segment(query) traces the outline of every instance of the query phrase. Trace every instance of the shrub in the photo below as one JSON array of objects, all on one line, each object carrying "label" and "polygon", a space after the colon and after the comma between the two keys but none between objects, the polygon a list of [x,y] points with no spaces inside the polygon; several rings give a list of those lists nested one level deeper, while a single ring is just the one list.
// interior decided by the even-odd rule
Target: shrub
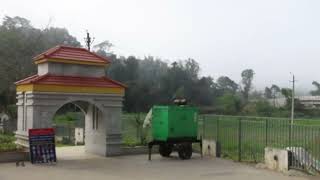
[{"label": "shrub", "polygon": [[0,134],[0,152],[7,151],[15,151],[17,149],[16,146],[15,142],[13,141],[15,141],[15,137],[11,134]]},{"label": "shrub", "polygon": [[15,141],[15,137],[13,135],[7,134],[0,134],[0,144],[9,143],[11,143]]},{"label": "shrub", "polygon": [[140,144],[135,138],[128,136],[126,137],[124,137],[123,140],[123,144],[127,146],[133,147],[139,145]]}]

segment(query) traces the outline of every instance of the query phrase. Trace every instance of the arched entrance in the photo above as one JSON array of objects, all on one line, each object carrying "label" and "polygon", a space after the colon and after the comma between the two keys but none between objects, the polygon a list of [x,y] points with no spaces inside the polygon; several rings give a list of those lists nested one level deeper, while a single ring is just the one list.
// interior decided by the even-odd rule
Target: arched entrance
[{"label": "arched entrance", "polygon": [[61,46],[57,46],[35,57],[34,60],[38,67],[38,74],[27,78],[17,82],[17,96],[18,118],[17,130],[16,135],[18,144],[22,146],[28,147],[28,129],[37,128],[45,128],[52,127],[52,120],[56,112],[65,104],[72,103],[81,109],[85,114],[86,127],[85,131],[86,137],[86,151],[95,154],[107,156],[117,155],[121,153],[121,112],[125,86],[120,83],[105,77],[105,67],[109,61],[85,49]]},{"label": "arched entrance", "polygon": [[85,125],[85,114],[86,112],[84,110],[73,103],[68,103],[59,108],[59,109],[55,114],[52,120],[52,125],[55,130],[55,134],[56,146],[58,147],[67,146],[71,146],[84,145],[85,143],[84,139],[85,135],[84,131]]},{"label": "arched entrance", "polygon": [[[77,138],[76,131],[78,129],[79,136],[83,136],[83,143],[85,146],[85,151],[91,153],[104,155],[106,151],[105,148],[107,146],[105,133],[107,130],[104,125],[103,119],[107,119],[104,116],[103,111],[99,109],[96,105],[86,101],[80,100],[82,101],[75,101],[69,102],[61,106],[55,113],[52,118],[52,122],[55,126],[56,130],[56,138],[57,135],[62,137],[69,141],[69,144],[74,144]],[[59,128],[63,131],[59,133]],[[68,134],[63,133],[64,130]],[[69,137],[65,138],[66,134]],[[83,129],[83,132],[80,131]]]}]

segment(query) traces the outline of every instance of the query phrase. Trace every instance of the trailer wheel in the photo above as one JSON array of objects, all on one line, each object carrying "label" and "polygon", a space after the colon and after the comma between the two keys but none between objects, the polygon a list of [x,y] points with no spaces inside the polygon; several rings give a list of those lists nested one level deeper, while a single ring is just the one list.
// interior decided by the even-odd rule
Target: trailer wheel
[{"label": "trailer wheel", "polygon": [[180,144],[178,150],[179,158],[184,160],[186,159],[190,159],[192,155],[192,144],[190,143],[182,143],[184,144]]},{"label": "trailer wheel", "polygon": [[159,147],[159,152],[161,156],[165,157],[169,157],[173,150],[173,145],[171,144],[160,144]]}]

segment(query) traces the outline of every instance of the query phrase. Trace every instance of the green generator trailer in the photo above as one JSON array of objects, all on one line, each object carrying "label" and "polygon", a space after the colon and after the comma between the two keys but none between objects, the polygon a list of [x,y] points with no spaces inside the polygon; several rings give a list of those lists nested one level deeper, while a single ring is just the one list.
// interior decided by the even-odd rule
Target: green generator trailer
[{"label": "green generator trailer", "polygon": [[177,150],[178,154],[181,159],[190,159],[192,155],[192,143],[200,143],[201,148],[201,139],[198,138],[198,112],[197,108],[190,106],[181,106],[173,105],[171,106],[154,106],[152,109],[152,118],[151,122],[152,134],[153,140],[148,144],[149,150],[149,161],[151,158],[151,151],[153,145],[159,145],[159,153],[164,157],[169,157],[173,150]]}]

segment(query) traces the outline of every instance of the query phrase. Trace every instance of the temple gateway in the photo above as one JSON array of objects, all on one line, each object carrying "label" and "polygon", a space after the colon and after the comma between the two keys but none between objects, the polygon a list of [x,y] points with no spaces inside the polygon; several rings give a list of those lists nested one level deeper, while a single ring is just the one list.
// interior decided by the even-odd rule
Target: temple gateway
[{"label": "temple gateway", "polygon": [[37,74],[16,82],[18,115],[18,119],[16,135],[18,145],[28,147],[28,129],[37,128],[48,128],[52,126],[53,117],[59,108],[68,103],[72,103],[81,109],[85,115],[85,148],[87,152],[105,156],[118,155],[121,151],[121,113],[123,97],[125,92],[125,85],[115,81],[105,76],[105,67],[110,64],[109,60],[87,50],[88,49],[63,46],[57,46],[46,51],[34,57],[34,62],[37,66]]}]

